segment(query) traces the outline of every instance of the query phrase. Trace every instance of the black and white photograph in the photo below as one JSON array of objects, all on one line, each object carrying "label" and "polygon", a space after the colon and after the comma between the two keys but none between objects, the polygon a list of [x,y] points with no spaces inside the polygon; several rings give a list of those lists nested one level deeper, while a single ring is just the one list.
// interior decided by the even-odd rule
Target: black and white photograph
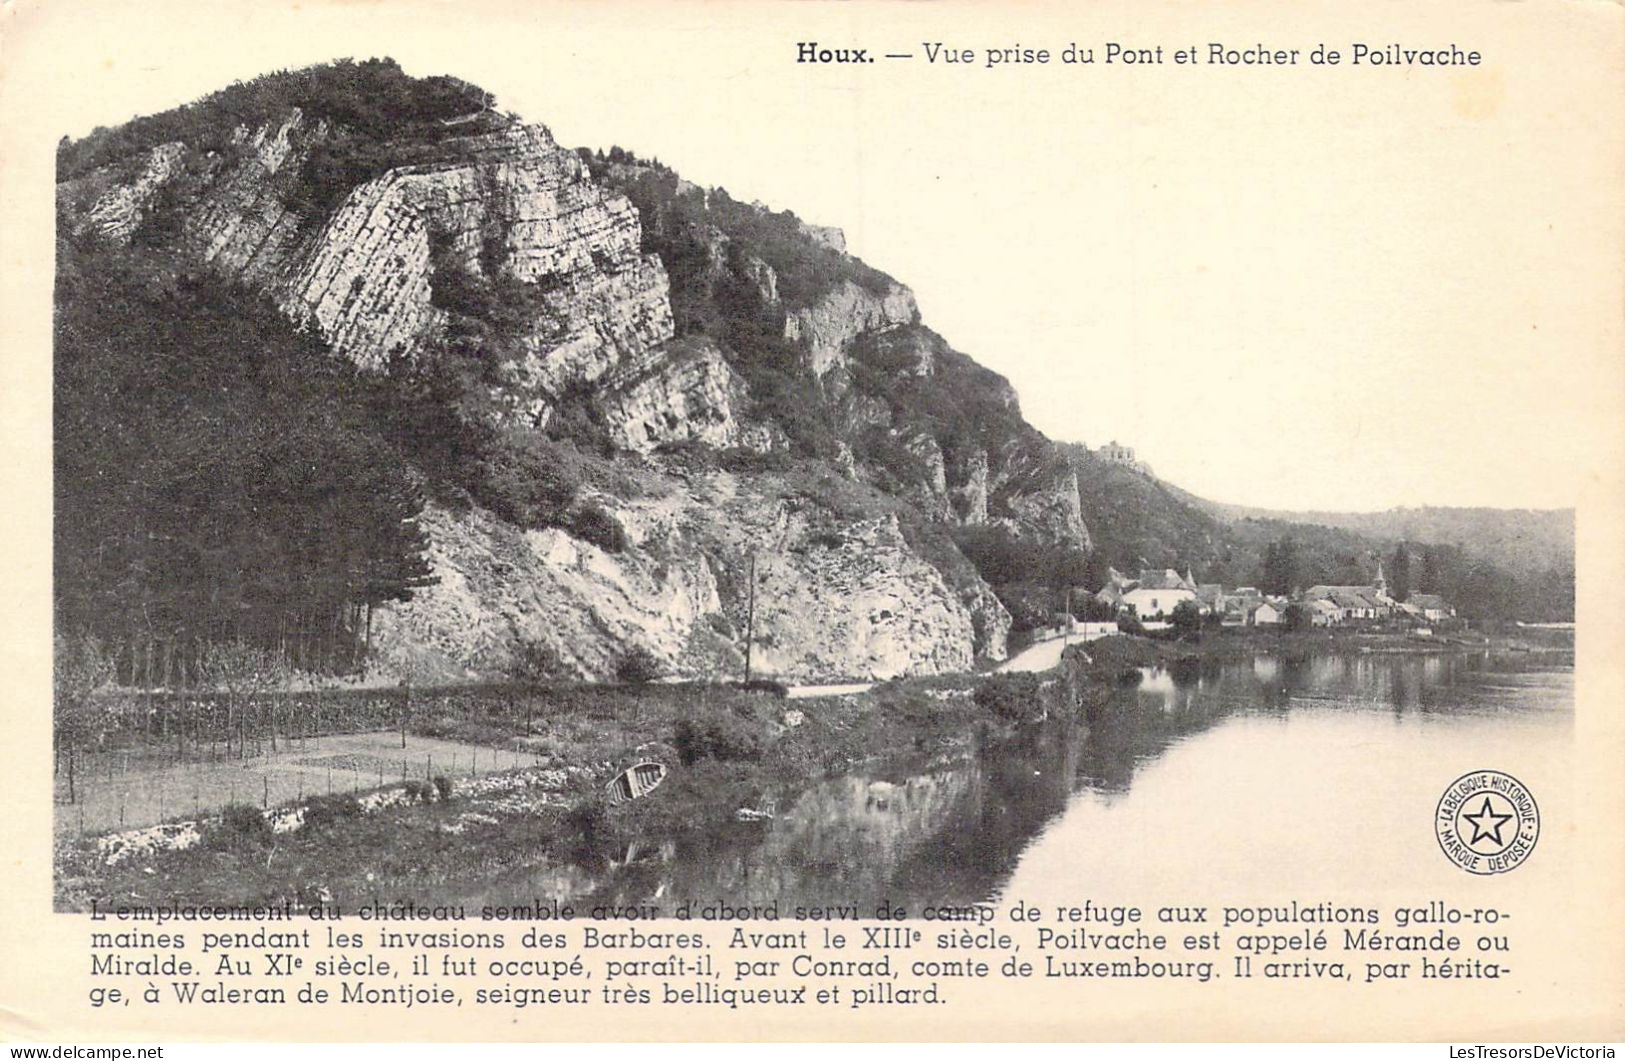
[{"label": "black and white photograph", "polygon": [[[71,963],[94,984],[153,982],[164,1000],[122,1020],[295,1002],[262,985],[259,952],[345,945],[332,926],[367,924],[397,972],[330,984],[348,1002],[450,1001],[481,1021],[555,1013],[607,1022],[618,992],[730,1012],[784,980],[854,992],[840,1016],[927,1022],[977,1004],[978,976],[1061,1000],[1107,979],[1180,995],[1224,1037],[1316,1037],[1301,1024],[1234,1024],[1190,999],[1334,992],[1357,1039],[1364,997],[1405,1037],[1619,1033],[1619,1006],[1460,1022],[1433,1008],[1552,989],[1574,938],[1620,938],[1618,919],[1547,926],[1552,890],[1575,878],[1607,891],[1619,844],[1591,851],[1596,756],[1617,763],[1618,701],[1600,732],[1576,672],[1587,542],[1618,552],[1620,139],[1615,102],[1590,140],[1575,106],[1620,79],[1617,11],[1570,73],[1508,46],[1533,13],[1467,3],[1421,15],[1333,8],[1282,23],[1264,6],[1008,10],[947,5],[474,6],[454,33],[439,5],[400,5],[409,33],[375,4],[229,18],[190,3],[155,7],[150,50],[92,30],[49,107],[49,249],[30,266],[49,298],[40,494],[48,489],[49,643],[35,630],[49,689],[6,706],[40,723],[13,797],[49,801],[47,846],[20,853],[50,879],[35,918],[250,918],[265,924],[185,924],[204,950],[118,936]],[[526,958],[635,958],[601,976],[507,975],[522,932]],[[1078,1019],[1047,1033],[1006,1012],[999,1037],[1106,1035]],[[1614,601],[1592,649],[1618,652]],[[681,957],[687,925],[719,934]]]}]

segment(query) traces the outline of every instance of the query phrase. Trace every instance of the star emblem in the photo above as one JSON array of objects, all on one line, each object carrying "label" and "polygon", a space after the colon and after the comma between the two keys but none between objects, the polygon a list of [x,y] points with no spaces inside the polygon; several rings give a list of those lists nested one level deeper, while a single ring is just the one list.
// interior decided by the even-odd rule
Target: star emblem
[{"label": "star emblem", "polygon": [[1505,824],[1515,816],[1511,814],[1499,814],[1494,811],[1490,798],[1486,795],[1477,814],[1467,814],[1462,816],[1463,820],[1472,824],[1474,832],[1468,844],[1475,845],[1485,838],[1490,839],[1498,846],[1503,845],[1501,831]]}]

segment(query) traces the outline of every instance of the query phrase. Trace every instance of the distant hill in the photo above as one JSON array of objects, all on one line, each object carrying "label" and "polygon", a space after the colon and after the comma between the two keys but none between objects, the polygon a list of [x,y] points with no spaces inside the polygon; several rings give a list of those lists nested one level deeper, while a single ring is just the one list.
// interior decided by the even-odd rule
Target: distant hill
[{"label": "distant hill", "polygon": [[1284,512],[1219,503],[1203,499],[1132,466],[1110,461],[1081,445],[1065,446],[1078,478],[1083,517],[1092,532],[1095,548],[1090,567],[1091,585],[1100,583],[1107,565],[1128,572],[1143,566],[1188,569],[1202,582],[1268,585],[1265,557],[1273,544],[1289,543],[1293,584],[1364,584],[1374,579],[1379,559],[1391,584],[1408,584],[1413,592],[1442,592],[1473,618],[1573,619],[1574,512],[1476,508],[1395,509],[1376,513]]},{"label": "distant hill", "polygon": [[1259,519],[1286,521],[1347,529],[1373,538],[1458,546],[1512,570],[1542,570],[1574,563],[1574,513],[1572,509],[1547,510],[1443,507],[1395,508],[1377,512],[1274,511],[1212,502],[1200,502],[1206,510],[1224,520]]}]

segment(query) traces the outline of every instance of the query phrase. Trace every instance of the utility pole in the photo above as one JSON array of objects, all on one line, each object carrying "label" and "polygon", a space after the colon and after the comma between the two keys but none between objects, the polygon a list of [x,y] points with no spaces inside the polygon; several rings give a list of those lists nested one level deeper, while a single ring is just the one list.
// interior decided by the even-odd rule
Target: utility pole
[{"label": "utility pole", "polygon": [[747,684],[751,680],[752,660],[752,651],[754,635],[754,621],[756,578],[756,554],[754,548],[749,555],[749,580],[747,614],[747,633],[744,664],[744,680]]},{"label": "utility pole", "polygon": [[1069,645],[1072,626],[1072,613],[1071,602],[1072,588],[1070,584],[1065,588],[1065,603],[1063,643],[1063,650]]}]

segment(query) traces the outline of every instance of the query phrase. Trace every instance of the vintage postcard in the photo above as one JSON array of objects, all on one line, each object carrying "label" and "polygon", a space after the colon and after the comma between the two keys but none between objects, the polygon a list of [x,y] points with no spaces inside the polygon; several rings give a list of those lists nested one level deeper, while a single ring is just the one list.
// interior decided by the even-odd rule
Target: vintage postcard
[{"label": "vintage postcard", "polygon": [[1625,575],[1625,13],[1617,3],[1236,4],[156,2],[14,0],[0,8],[0,237],[8,607],[2,620],[6,886],[0,912],[0,1036],[38,1042],[940,1039],[1599,1043],[1625,1035],[1625,679],[1619,587]]}]

